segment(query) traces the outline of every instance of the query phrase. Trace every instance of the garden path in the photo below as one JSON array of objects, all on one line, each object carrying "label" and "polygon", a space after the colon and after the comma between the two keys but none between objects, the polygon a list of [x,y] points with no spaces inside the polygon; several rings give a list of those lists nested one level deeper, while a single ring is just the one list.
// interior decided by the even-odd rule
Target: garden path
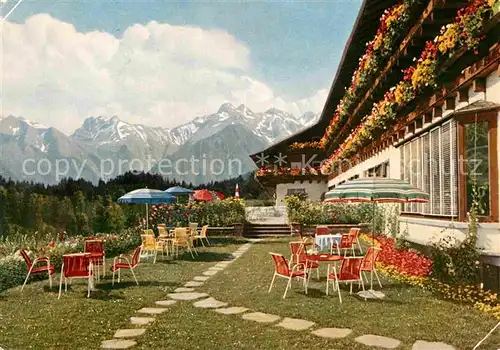
[{"label": "garden path", "polygon": [[[212,309],[219,314],[228,315],[241,315],[242,319],[268,325],[273,324],[277,327],[295,331],[307,331],[315,336],[332,339],[346,338],[354,331],[350,329],[340,328],[315,328],[316,324],[308,320],[289,318],[261,312],[252,311],[248,308],[240,306],[234,306],[228,307],[228,303],[211,297],[207,293],[197,292],[191,287],[201,287],[205,281],[223,270],[237,259],[247,252],[253,243],[260,240],[257,239],[243,245],[230,256],[227,260],[219,261],[216,265],[211,267],[200,276],[194,277],[192,281],[187,282],[184,287],[176,289],[173,293],[167,294],[168,300],[157,301],[155,307],[146,307],[136,311],[144,315],[131,317],[130,321],[133,326],[145,327],[155,321],[154,315],[160,314],[168,310],[168,307],[179,301],[192,301],[195,308]],[[119,329],[114,335],[114,339],[106,340],[101,343],[101,348],[108,349],[126,349],[134,346],[138,343],[133,339],[142,335],[146,332],[146,328]],[[401,341],[392,338],[371,334],[367,334],[356,337],[353,341],[373,348],[396,349],[401,345]],[[453,346],[440,342],[428,342],[424,340],[418,340],[412,345],[412,350],[455,350]]]}]

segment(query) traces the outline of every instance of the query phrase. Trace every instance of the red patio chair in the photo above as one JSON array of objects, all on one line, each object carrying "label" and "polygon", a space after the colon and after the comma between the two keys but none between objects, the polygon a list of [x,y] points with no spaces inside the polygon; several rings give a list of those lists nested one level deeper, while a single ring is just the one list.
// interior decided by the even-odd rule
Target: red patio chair
[{"label": "red patio chair", "polygon": [[[20,253],[24,259],[27,265],[28,272],[26,278],[21,289],[22,292],[26,284],[30,275],[35,274],[48,273],[49,277],[49,284],[52,289],[52,276],[55,271],[54,266],[50,262],[49,257],[42,257],[36,258],[33,262],[25,249],[20,249]],[[34,265],[41,265],[37,267]]]},{"label": "red patio chair", "polygon": [[268,292],[271,292],[276,276],[284,278],[288,280],[288,281],[283,297],[285,299],[288,289],[291,289],[291,282],[292,278],[303,278],[303,283],[305,290],[306,295],[307,293],[307,278],[308,274],[304,267],[299,268],[299,265],[295,265],[291,270],[288,263],[283,255],[275,253],[270,253],[272,257],[275,264],[275,270],[271,284]]},{"label": "red patio chair", "polygon": [[115,272],[118,271],[118,283],[120,283],[120,269],[128,269],[130,270],[137,285],[139,284],[135,275],[134,270],[140,262],[140,257],[142,246],[138,246],[134,251],[132,256],[126,254],[122,254],[118,257],[115,257],[112,268],[113,275],[112,284],[114,285],[115,276]]},{"label": "red patio chair", "polygon": [[329,230],[327,226],[317,226],[316,229],[316,235],[325,235],[329,234]]},{"label": "red patio chair", "polygon": [[366,254],[364,257],[361,265],[361,269],[362,275],[365,274],[364,276],[367,282],[368,282],[368,278],[367,278],[365,273],[373,270],[379,285],[382,289],[382,285],[376,269],[376,263],[378,256],[381,251],[381,248],[375,247],[369,247]]},{"label": "red patio chair", "polygon": [[[341,293],[339,286],[339,281],[350,283],[350,294],[352,294],[352,282],[358,282],[358,285],[361,285],[363,290],[365,290],[363,281],[361,277],[361,265],[363,261],[363,258],[357,257],[349,257],[343,259],[341,264],[340,271],[337,275],[336,266],[334,265],[329,265],[328,269],[326,290],[326,294],[328,295],[329,289],[329,283],[331,280],[334,290],[338,291],[340,303],[342,303]],[[330,266],[333,268],[333,273],[330,273]]]},{"label": "red patio chair", "polygon": [[348,234],[353,236],[354,243],[357,245],[359,250],[362,255],[363,253],[362,247],[359,240],[360,228],[350,228]]},{"label": "red patio chair", "polygon": [[64,278],[65,288],[65,292],[67,292],[67,280],[78,279],[88,279],[88,288],[87,297],[90,297],[90,292],[93,287],[93,268],[90,254],[86,253],[76,253],[74,254],[63,255],[63,263],[61,268],[61,272],[59,289],[59,293],[58,300],[61,296],[62,290],[62,283]]},{"label": "red patio chair", "polygon": [[344,252],[344,257],[346,256],[347,250],[352,250],[353,257],[354,255],[355,257],[354,240],[354,236],[347,233],[343,233],[341,237],[340,242],[334,242],[332,245],[331,250],[331,254],[333,254],[333,250],[336,249],[339,256],[340,254],[341,256],[341,250],[345,251]]},{"label": "red patio chair", "polygon": [[304,241],[298,241],[296,242],[290,242],[289,245],[291,253],[290,264],[292,267],[299,265],[303,268],[305,268],[309,273],[312,269],[316,269],[318,281],[320,279],[319,274],[319,263],[311,261],[307,259],[307,254],[306,247],[312,245],[312,243],[308,243]]},{"label": "red patio chair", "polygon": [[84,245],[84,253],[90,253],[90,259],[97,273],[96,274],[98,281],[100,278],[100,267],[102,267],[103,278],[105,275],[105,253],[103,245],[104,244],[103,240],[90,238],[85,240]]}]

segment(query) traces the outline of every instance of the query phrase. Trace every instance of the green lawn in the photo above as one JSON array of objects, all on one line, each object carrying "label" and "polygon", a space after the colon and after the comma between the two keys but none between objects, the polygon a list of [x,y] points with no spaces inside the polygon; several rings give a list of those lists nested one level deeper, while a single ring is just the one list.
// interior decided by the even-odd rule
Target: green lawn
[{"label": "green lawn", "polygon": [[48,280],[28,284],[21,294],[19,286],[0,294],[0,346],[7,350],[14,349],[98,349],[102,340],[111,339],[117,329],[130,327],[129,319],[140,308],[154,306],[154,301],[166,299],[166,294],[181,286],[208,267],[225,258],[245,241],[212,239],[212,246],[201,250],[199,255],[194,261],[188,253],[177,260],[163,260],[159,257],[156,265],[144,260],[136,271],[140,285],[136,286],[128,270],[122,274],[122,282],[112,287],[110,275],[95,285],[100,291],[91,293],[91,298],[86,299],[86,282],[82,280],[74,280],[72,288],[68,287],[68,292],[63,294],[60,300],[57,299],[59,274],[57,274],[53,288],[49,291]]},{"label": "green lawn", "polygon": [[[212,310],[198,309],[189,302],[178,302],[165,313],[155,317],[156,321],[147,327],[146,334],[135,339],[138,343],[135,348],[146,349],[312,349],[316,348],[335,349],[369,349],[352,341],[356,336],[368,333],[393,337],[403,341],[401,349],[410,349],[415,340],[442,341],[461,349],[471,349],[495,324],[494,320],[470,307],[440,300],[422,290],[383,280],[387,300],[380,302],[366,302],[349,295],[347,288],[343,289],[343,304],[339,304],[337,295],[325,296],[324,268],[322,272],[323,280],[319,282],[312,278],[308,296],[304,294],[300,285],[296,283],[286,299],[282,299],[286,281],[278,280],[272,292],[267,293],[274,267],[268,252],[273,251],[288,254],[287,240],[256,243],[240,258],[210,279],[198,290],[233,306],[243,306],[255,311],[271,313],[284,317],[300,318],[316,322],[315,328],[332,327],[353,329],[354,333],[341,340],[328,340],[314,336],[307,331],[295,332],[273,326],[243,320],[239,315],[220,315]],[[122,283],[113,287],[109,279],[96,285],[102,291],[93,293],[90,299],[86,298],[84,282],[75,282],[74,288],[57,301],[57,287],[48,292],[48,281],[31,283],[21,295],[19,287],[0,294],[0,346],[9,349],[98,349],[102,340],[111,339],[115,331],[121,328],[130,328],[129,318],[140,308],[154,305],[154,301],[166,299],[167,294],[235,251],[243,241],[221,240],[204,250],[194,261],[188,256],[176,261],[159,261],[156,265],[144,262],[137,272],[141,286],[135,286],[127,275]],[[500,341],[500,331],[479,349],[496,350]]]}]

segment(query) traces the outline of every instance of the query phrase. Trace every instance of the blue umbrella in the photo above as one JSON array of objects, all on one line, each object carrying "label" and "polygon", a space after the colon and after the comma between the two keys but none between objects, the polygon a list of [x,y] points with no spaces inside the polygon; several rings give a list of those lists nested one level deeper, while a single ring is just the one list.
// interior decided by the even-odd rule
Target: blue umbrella
[{"label": "blue umbrella", "polygon": [[194,190],[189,189],[178,186],[177,186],[169,188],[164,192],[166,192],[175,196],[184,195],[190,195],[195,192],[194,191]]},{"label": "blue umbrella", "polygon": [[194,193],[194,190],[189,189],[177,186],[169,188],[164,192],[166,192],[172,195],[183,195],[190,194]]},{"label": "blue umbrella", "polygon": [[172,195],[164,191],[144,188],[143,189],[139,189],[129,192],[118,199],[117,202],[123,204],[146,204],[146,215],[147,229],[148,227],[148,204],[157,204],[174,203],[177,199]]}]

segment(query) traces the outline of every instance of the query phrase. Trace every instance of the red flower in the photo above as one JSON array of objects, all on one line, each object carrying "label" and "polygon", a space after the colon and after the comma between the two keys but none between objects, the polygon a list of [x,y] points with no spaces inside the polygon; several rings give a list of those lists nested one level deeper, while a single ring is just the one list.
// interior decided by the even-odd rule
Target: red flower
[{"label": "red flower", "polygon": [[55,243],[53,241],[49,243],[48,246],[52,248],[55,247]]},{"label": "red flower", "polygon": [[113,240],[117,241],[118,239],[119,238],[115,235],[113,238]]}]

